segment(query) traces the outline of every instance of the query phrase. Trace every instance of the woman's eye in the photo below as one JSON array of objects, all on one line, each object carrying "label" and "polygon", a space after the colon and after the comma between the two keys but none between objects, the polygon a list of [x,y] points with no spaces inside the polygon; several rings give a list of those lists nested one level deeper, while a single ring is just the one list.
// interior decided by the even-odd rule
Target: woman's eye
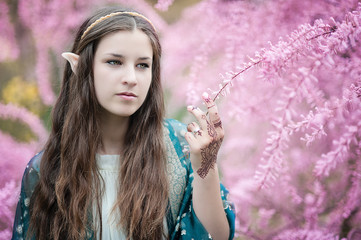
[{"label": "woman's eye", "polygon": [[145,63],[141,63],[136,66],[143,69],[149,68],[149,65]]},{"label": "woman's eye", "polygon": [[121,65],[122,63],[118,60],[109,60],[105,63],[112,65]]}]

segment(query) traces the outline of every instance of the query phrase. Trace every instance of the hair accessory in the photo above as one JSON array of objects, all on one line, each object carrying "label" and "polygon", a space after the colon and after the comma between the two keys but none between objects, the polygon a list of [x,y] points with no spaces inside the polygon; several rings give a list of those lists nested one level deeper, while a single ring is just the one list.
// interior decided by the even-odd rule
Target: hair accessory
[{"label": "hair accessory", "polygon": [[150,23],[150,24],[153,28],[155,31],[155,28],[151,21],[147,18],[141,14],[140,14],[136,12],[116,12],[109,14],[105,16],[101,17],[91,24],[83,33],[81,37],[82,40],[86,34],[96,25],[104,20],[114,16],[119,15],[127,14],[133,16],[140,17],[144,19],[148,22]]}]

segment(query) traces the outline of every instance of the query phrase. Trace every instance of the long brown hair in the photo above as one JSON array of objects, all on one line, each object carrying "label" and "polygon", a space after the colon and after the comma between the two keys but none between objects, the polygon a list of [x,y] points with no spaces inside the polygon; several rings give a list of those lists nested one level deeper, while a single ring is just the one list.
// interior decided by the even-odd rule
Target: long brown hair
[{"label": "long brown hair", "polygon": [[[160,239],[163,233],[163,220],[168,210],[168,179],[166,173],[166,158],[163,137],[163,125],[164,109],[163,94],[160,78],[160,68],[161,48],[157,34],[149,22],[140,17],[123,14],[111,17],[97,24],[82,39],[81,37],[86,28],[96,20],[113,12],[126,11],[115,7],[107,7],[97,12],[83,23],[77,33],[72,52],[80,55],[76,74],[73,73],[68,62],[65,68],[61,90],[52,113],[52,130],[45,147],[40,166],[40,178],[32,196],[30,206],[30,237],[35,235],[37,239],[85,239],[89,233],[100,231],[101,237],[101,190],[102,182],[96,162],[96,153],[102,143],[100,132],[99,113],[101,108],[96,98],[93,77],[93,62],[98,43],[107,34],[117,31],[131,31],[136,28],[141,30],[149,37],[153,49],[152,80],[148,94],[143,104],[130,118],[122,155],[118,187],[118,196],[114,209],[119,209],[121,218],[120,225],[130,239]],[[92,221],[92,213],[100,217],[100,229],[96,229],[95,225]],[[97,212],[91,213],[94,205]]]}]

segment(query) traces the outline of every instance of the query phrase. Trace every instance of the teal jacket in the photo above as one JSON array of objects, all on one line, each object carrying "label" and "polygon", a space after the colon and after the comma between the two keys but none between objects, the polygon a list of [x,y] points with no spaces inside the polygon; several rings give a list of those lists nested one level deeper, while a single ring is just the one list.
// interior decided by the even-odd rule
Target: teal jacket
[{"label": "teal jacket", "polygon": [[[164,137],[167,151],[168,163],[167,167],[170,186],[169,200],[170,208],[167,218],[168,230],[170,239],[176,239],[189,240],[194,239],[199,240],[208,239],[212,239],[210,234],[206,230],[195,214],[192,203],[192,190],[193,172],[188,152],[189,147],[183,135],[187,130],[185,125],[173,119],[166,119],[164,122]],[[26,167],[22,180],[20,196],[17,206],[13,229],[13,234],[12,239],[25,239],[29,225],[29,210],[30,198],[39,179],[39,169],[42,153],[42,151],[32,158]],[[233,239],[235,228],[235,211],[232,203],[227,200],[228,192],[221,183],[220,188],[224,208],[228,221],[230,229],[230,234],[229,239]],[[93,239],[94,235],[90,233],[88,239]]]}]

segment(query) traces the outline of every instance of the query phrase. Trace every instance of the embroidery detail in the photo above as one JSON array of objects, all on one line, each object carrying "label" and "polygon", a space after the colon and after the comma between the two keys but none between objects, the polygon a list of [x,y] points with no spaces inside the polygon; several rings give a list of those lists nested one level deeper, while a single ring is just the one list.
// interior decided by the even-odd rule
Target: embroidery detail
[{"label": "embroidery detail", "polygon": [[22,234],[23,230],[23,227],[20,225],[18,225],[18,228],[17,226],[16,231],[20,234]]},{"label": "embroidery detail", "polygon": [[28,199],[27,197],[24,201],[25,206],[28,207],[29,207],[30,201],[29,197]]},{"label": "embroidery detail", "polygon": [[169,197],[171,208],[173,219],[176,220],[180,207],[186,185],[186,181],[185,177],[187,173],[185,168],[183,167],[170,138],[169,133],[170,135],[169,129],[165,128],[164,133],[164,138],[167,151],[167,170],[169,182]]}]

